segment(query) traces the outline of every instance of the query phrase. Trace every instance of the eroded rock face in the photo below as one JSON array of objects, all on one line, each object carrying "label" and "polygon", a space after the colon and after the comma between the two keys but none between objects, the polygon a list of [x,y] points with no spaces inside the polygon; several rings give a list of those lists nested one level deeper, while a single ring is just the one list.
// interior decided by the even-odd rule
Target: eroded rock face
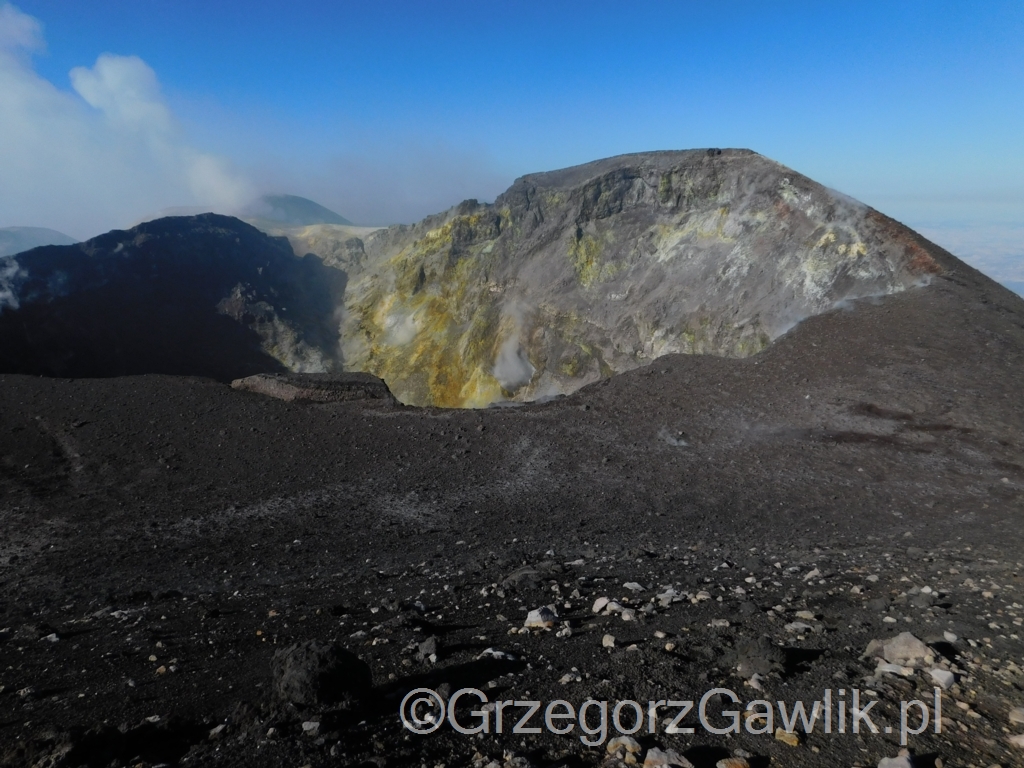
[{"label": "eroded rock face", "polygon": [[748,150],[695,150],[628,155],[519,179],[490,206],[470,201],[416,224],[377,230],[332,223],[290,227],[275,222],[271,237],[236,219],[211,214],[163,219],[72,246],[42,248],[0,260],[0,371],[72,376],[154,373],[197,374],[230,380],[258,373],[359,371],[380,377],[403,404],[477,408],[502,400],[528,401],[567,392],[673,352],[741,357],[757,353],[801,320],[858,298],[888,294],[925,284],[940,269],[915,234],[877,212]]},{"label": "eroded rock face", "polygon": [[401,401],[418,405],[481,406],[502,399],[527,400],[572,391],[599,378],[640,366],[660,355],[679,352],[743,357],[760,351],[803,318],[829,310],[850,299],[893,293],[926,283],[940,269],[905,227],[768,159],[746,150],[698,150],[630,155],[521,178],[491,206],[470,201],[411,227],[392,227],[355,239],[346,231],[344,248],[321,231],[305,242],[327,258],[344,259],[349,279],[341,330],[346,367],[383,377]]}]

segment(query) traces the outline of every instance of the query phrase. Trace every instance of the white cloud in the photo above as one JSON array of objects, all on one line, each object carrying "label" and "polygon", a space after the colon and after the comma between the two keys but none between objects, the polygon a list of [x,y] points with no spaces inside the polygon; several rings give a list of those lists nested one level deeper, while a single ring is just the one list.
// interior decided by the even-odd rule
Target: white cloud
[{"label": "white cloud", "polygon": [[1012,283],[1019,284],[1024,283],[1024,225],[982,222],[947,225],[925,224],[915,228],[923,235],[994,279],[1005,284]]},{"label": "white cloud", "polygon": [[190,147],[162,95],[156,73],[140,58],[103,53],[92,67],[77,67],[69,73],[74,92],[63,91],[34,71],[30,54],[44,48],[39,22],[8,4],[0,6],[0,155],[0,226],[45,226],[82,238],[127,225],[156,210],[184,205],[224,211],[237,209],[254,195],[249,183],[232,171],[225,160]]},{"label": "white cloud", "polygon": [[0,5],[0,51],[35,51],[44,49],[40,23],[35,19],[20,12],[10,4]]}]

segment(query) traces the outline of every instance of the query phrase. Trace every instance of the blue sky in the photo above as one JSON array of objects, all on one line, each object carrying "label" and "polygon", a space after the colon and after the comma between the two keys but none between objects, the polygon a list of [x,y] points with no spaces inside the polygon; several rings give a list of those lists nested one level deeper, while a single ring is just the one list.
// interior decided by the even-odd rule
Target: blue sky
[{"label": "blue sky", "polygon": [[[534,2],[476,3],[209,2],[18,0],[0,16],[0,44],[28,96],[13,103],[0,100],[0,125],[19,119],[26,146],[0,154],[0,224],[63,227],[81,238],[171,205],[231,205],[247,195],[273,190],[306,195],[363,224],[410,221],[470,197],[491,199],[519,175],[632,151],[713,146],[749,147],[959,247],[962,256],[983,240],[990,258],[1024,257],[1024,2]],[[33,39],[9,31],[27,18],[38,22]],[[17,182],[39,187],[30,200],[11,192]],[[90,176],[108,191],[90,202]],[[187,178],[174,175],[176,165],[188,168]],[[61,150],[49,157],[46,140]]]}]

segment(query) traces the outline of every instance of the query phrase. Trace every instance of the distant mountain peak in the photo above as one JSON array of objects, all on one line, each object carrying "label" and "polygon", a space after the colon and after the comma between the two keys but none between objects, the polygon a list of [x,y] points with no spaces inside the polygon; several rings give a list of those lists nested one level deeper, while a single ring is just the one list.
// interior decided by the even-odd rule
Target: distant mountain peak
[{"label": "distant mountain peak", "polygon": [[251,217],[288,226],[307,226],[319,224],[330,224],[352,226],[352,222],[333,211],[309,199],[289,194],[269,194],[263,196],[249,207],[245,214]]},{"label": "distant mountain peak", "polygon": [[77,242],[74,238],[55,230],[38,227],[31,227],[15,226],[13,227],[0,228],[0,257],[12,255],[44,245],[71,245]]}]

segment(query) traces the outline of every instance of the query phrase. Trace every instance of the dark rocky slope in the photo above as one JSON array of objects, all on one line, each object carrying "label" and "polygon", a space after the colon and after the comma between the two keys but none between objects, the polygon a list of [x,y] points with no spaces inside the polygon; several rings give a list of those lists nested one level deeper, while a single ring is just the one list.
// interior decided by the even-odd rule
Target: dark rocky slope
[{"label": "dark rocky slope", "polygon": [[[920,239],[914,241],[943,271],[927,288],[863,301],[809,319],[757,355],[740,359],[676,354],[545,404],[475,411],[401,408],[366,403],[289,403],[204,380],[155,376],[71,381],[6,375],[0,382],[0,765],[399,766],[569,766],[625,764],[572,734],[460,735],[447,726],[431,737],[412,736],[399,725],[398,702],[412,688],[478,686],[492,699],[692,699],[719,685],[747,700],[816,701],[827,687],[877,699],[875,723],[897,726],[900,700],[934,700],[931,668],[952,673],[956,682],[943,693],[942,732],[910,737],[916,765],[1021,765],[1013,708],[1024,706],[1024,564],[1021,517],[1024,506],[1024,301]],[[642,750],[672,748],[701,768],[733,755],[755,766],[875,766],[900,750],[898,733],[803,734],[795,747],[766,734],[713,735],[691,718],[694,735],[637,734]],[[930,656],[895,674],[862,656],[871,642],[906,631],[926,642]],[[552,603],[559,613],[554,629],[521,631],[528,611]],[[602,596],[636,611],[633,622],[590,610]],[[324,663],[324,687],[302,687]]]},{"label": "dark rocky slope", "polygon": [[296,258],[284,238],[271,238],[237,219],[211,214],[189,217],[171,217],[145,223],[126,231],[114,231],[80,244],[37,248],[0,262],[8,275],[9,299],[0,309],[0,371],[71,377],[157,373],[206,376],[226,380],[261,372],[292,370],[329,370],[340,367],[335,309],[345,292],[345,273],[323,265],[314,255]]}]

